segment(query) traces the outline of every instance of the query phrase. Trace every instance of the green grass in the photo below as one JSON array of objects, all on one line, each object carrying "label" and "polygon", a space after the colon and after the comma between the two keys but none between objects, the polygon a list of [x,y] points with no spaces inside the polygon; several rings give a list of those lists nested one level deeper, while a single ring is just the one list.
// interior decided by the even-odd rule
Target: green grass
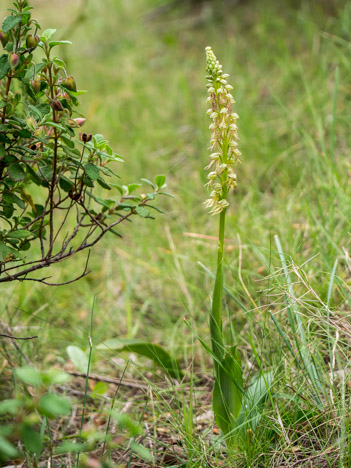
[{"label": "green grass", "polygon": [[[191,466],[293,467],[298,466],[351,466],[349,431],[350,370],[350,268],[351,170],[350,157],[351,1],[339,2],[331,15],[311,1],[295,7],[289,1],[278,7],[275,1],[248,1],[212,14],[210,9],[187,11],[175,10],[151,20],[145,15],[161,1],[139,0],[122,2],[89,0],[84,19],[69,35],[74,44],[65,50],[66,59],[80,89],[90,90],[83,100],[82,112],[89,118],[85,131],[102,132],[126,161],[119,171],[126,181],[137,182],[140,177],[167,174],[169,189],[176,199],[163,201],[167,214],[152,221],[139,220],[123,228],[124,240],[109,236],[91,253],[91,274],[74,285],[52,288],[36,284],[17,283],[2,287],[2,320],[13,327],[17,334],[40,335],[38,340],[21,343],[21,348],[37,366],[72,369],[64,349],[71,343],[89,351],[90,311],[95,296],[94,345],[113,337],[146,338],[163,345],[178,358],[188,374],[183,385],[173,387],[149,361],[134,357],[125,371],[125,378],[142,380],[150,390],[134,394],[127,386],[119,389],[114,408],[125,409],[138,420],[143,412],[148,434],[145,444],[160,461],[163,444],[170,458],[174,451]],[[246,432],[228,458],[212,432],[213,419],[205,414],[210,408],[211,360],[196,336],[209,343],[208,309],[214,282],[198,262],[215,271],[216,242],[201,235],[217,236],[217,218],[209,217],[204,207],[209,137],[206,103],[204,47],[210,44],[233,83],[243,162],[237,169],[238,185],[227,217],[225,281],[227,289],[224,328],[235,337],[241,352],[246,383],[260,367],[274,372],[274,383],[256,433]],[[58,27],[60,37],[76,12],[69,1],[61,1],[59,15],[50,2],[38,2],[37,14],[43,27]],[[128,354],[115,355],[93,349],[91,372],[117,378],[123,374]],[[51,271],[55,280],[68,279],[83,268],[83,255]],[[8,352],[17,365],[19,358],[9,343],[1,341],[3,361]],[[84,412],[90,425],[95,409],[90,400]],[[10,392],[9,369],[4,364],[1,371]],[[273,235],[279,236],[283,254],[279,254]],[[84,380],[72,382],[72,388],[83,388]],[[318,376],[305,366],[311,359]],[[1,18],[9,2],[0,5]],[[182,442],[175,451],[172,439]],[[190,421],[205,415],[205,422]],[[185,316],[192,330],[182,322]],[[115,386],[106,395],[112,398]],[[303,335],[296,329],[301,324]]]}]

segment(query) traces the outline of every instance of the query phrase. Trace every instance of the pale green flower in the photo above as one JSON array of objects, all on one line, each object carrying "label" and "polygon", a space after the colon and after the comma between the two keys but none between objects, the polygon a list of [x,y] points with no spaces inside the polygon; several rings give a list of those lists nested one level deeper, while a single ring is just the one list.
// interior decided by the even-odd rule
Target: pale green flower
[{"label": "pale green flower", "polygon": [[211,214],[218,214],[227,208],[229,204],[227,198],[230,191],[236,188],[236,175],[234,171],[234,166],[237,162],[241,154],[237,148],[239,140],[236,122],[239,117],[231,108],[235,101],[230,91],[234,88],[228,84],[226,79],[229,75],[223,73],[222,68],[212,50],[211,47],[206,47],[206,51],[208,91],[209,96],[207,101],[211,106],[207,112],[212,121],[209,127],[211,131],[210,155],[211,163],[204,169],[211,170],[207,177],[209,181],[207,184],[211,189],[210,198],[205,202],[206,206],[211,208]]}]

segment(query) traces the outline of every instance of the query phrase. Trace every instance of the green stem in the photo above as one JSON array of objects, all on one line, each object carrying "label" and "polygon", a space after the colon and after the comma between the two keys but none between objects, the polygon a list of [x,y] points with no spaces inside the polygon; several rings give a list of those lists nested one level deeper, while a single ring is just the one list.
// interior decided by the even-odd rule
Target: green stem
[{"label": "green stem", "polygon": [[[225,219],[226,211],[225,209],[220,213],[217,261],[217,266],[215,283],[210,318],[210,327],[212,347],[214,354],[219,361],[222,361],[225,350],[222,327],[222,309],[223,287],[223,267],[224,245]],[[217,375],[218,364],[215,360],[214,364],[216,373]]]}]

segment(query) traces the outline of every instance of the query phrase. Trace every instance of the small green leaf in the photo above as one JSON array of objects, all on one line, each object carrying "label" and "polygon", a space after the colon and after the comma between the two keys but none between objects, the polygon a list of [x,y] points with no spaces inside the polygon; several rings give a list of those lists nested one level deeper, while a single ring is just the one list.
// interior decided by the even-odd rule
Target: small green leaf
[{"label": "small green leaf", "polygon": [[122,414],[112,409],[110,412],[112,418],[116,420],[121,428],[126,429],[129,431],[130,435],[135,437],[141,434],[141,429],[140,425],[133,421],[128,415],[124,413]]},{"label": "small green leaf", "polygon": [[8,56],[7,54],[3,54],[0,58],[0,80],[4,78],[6,76],[10,69],[10,66],[8,60]]},{"label": "small green leaf", "polygon": [[[2,262],[6,260],[9,255],[14,255],[14,253],[17,252],[13,249],[7,246],[5,243],[1,242],[0,243],[0,262]],[[10,213],[6,213],[6,217],[10,217],[7,215]]]},{"label": "small green leaf", "polygon": [[150,217],[150,213],[148,209],[142,206],[138,206],[135,208],[135,212],[140,216],[144,218],[146,218]]},{"label": "small green leaf", "polygon": [[[88,192],[87,191],[87,195],[92,198],[99,204],[106,208],[106,209],[110,209],[115,203],[113,200],[109,201],[103,199],[99,197],[93,195],[92,193]],[[88,178],[87,180],[89,180]]]},{"label": "small green leaf", "polygon": [[75,453],[84,451],[85,447],[85,445],[80,443],[76,443],[72,441],[64,441],[62,444],[55,448],[55,454]]},{"label": "small green leaf", "polygon": [[141,181],[149,185],[154,189],[156,188],[155,184],[149,180],[145,178],[142,178]]},{"label": "small green leaf", "polygon": [[8,169],[8,173],[11,179],[15,181],[20,181],[24,180],[25,176],[26,175],[24,170],[22,168],[19,163],[13,163],[9,165]]},{"label": "small green leaf", "polygon": [[32,234],[27,230],[19,230],[12,231],[7,234],[6,237],[18,239],[23,239],[28,237]]},{"label": "small green leaf", "polygon": [[105,180],[101,177],[100,176],[97,180],[98,184],[105,189],[110,190],[111,190],[111,186],[107,184]]},{"label": "small green leaf", "polygon": [[66,348],[66,351],[69,357],[72,361],[75,366],[79,371],[83,373],[87,372],[88,364],[88,358],[86,354],[78,347],[73,345],[71,345]]},{"label": "small green leaf", "polygon": [[22,21],[22,16],[20,15],[14,16],[16,15],[12,15],[5,18],[4,19],[2,25],[2,30],[4,34],[5,34]]},{"label": "small green leaf", "polygon": [[129,446],[131,451],[135,454],[140,458],[148,462],[152,462],[153,458],[151,453],[149,449],[142,445],[133,441],[132,441]]},{"label": "small green leaf", "polygon": [[70,376],[66,373],[57,369],[54,368],[44,372],[41,372],[42,379],[44,384],[47,385],[53,385],[62,384],[66,382],[70,379]]},{"label": "small green leaf", "polygon": [[37,388],[41,386],[42,382],[42,379],[39,372],[35,369],[31,367],[23,367],[19,368],[15,368],[15,374],[17,378],[26,384],[30,385]]},{"label": "small green leaf", "polygon": [[54,46],[67,44],[72,45],[72,42],[67,40],[62,40],[60,41],[55,41],[49,42],[49,47],[51,48],[55,47]]},{"label": "small green leaf", "polygon": [[155,181],[156,185],[159,189],[163,187],[166,181],[166,177],[163,175],[158,175],[157,177],[156,175]]},{"label": "small green leaf", "polygon": [[70,413],[71,409],[71,406],[67,398],[57,394],[53,393],[48,393],[41,397],[39,402],[38,409],[40,413],[52,419],[58,416],[64,416]]},{"label": "small green leaf", "polygon": [[47,126],[51,127],[56,128],[65,132],[66,132],[67,129],[62,125],[55,122],[50,121],[46,121],[45,124],[45,126]]},{"label": "small green leaf", "polygon": [[57,65],[62,68],[65,68],[66,64],[65,66],[65,62],[57,57],[55,57],[54,59],[53,57],[53,62]]},{"label": "small green leaf", "polygon": [[18,454],[18,452],[16,448],[8,441],[4,438],[5,437],[0,436],[0,457],[1,459],[5,458],[9,458],[10,459],[15,458]]},{"label": "small green leaf", "polygon": [[100,134],[95,134],[97,135],[93,135],[93,139],[94,147],[99,148],[105,147],[104,146],[105,144],[109,142]]},{"label": "small green leaf", "polygon": [[135,184],[129,184],[127,187],[128,194],[129,194],[138,189],[142,185],[138,184],[134,183]]},{"label": "small green leaf", "polygon": [[44,31],[41,36],[41,41],[45,43],[48,39],[49,40],[56,31],[56,29],[48,29]]},{"label": "small green leaf", "polygon": [[104,382],[97,382],[95,385],[93,390],[90,395],[93,398],[98,398],[105,394],[106,393],[108,389],[108,385]]},{"label": "small green leaf", "polygon": [[42,450],[43,444],[42,439],[40,433],[36,432],[32,426],[26,425],[22,427],[22,429],[21,434],[23,443],[27,451],[28,451],[39,456]]},{"label": "small green leaf", "polygon": [[18,411],[23,405],[22,401],[14,399],[8,399],[1,402],[0,403],[0,414],[9,414],[16,415]]},{"label": "small green leaf", "polygon": [[85,172],[87,176],[88,177],[92,180],[96,181],[99,177],[99,172],[100,174],[99,168],[95,165],[91,163],[87,163],[84,167]]}]

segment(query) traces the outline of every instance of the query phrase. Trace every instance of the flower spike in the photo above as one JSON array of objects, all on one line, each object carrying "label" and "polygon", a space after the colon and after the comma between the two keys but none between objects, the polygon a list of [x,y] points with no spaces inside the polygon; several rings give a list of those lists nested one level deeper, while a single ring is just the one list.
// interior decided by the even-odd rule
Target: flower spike
[{"label": "flower spike", "polygon": [[226,79],[229,75],[223,73],[222,67],[210,47],[206,47],[206,66],[209,96],[207,101],[211,106],[207,112],[212,121],[210,125],[211,135],[210,157],[211,162],[205,169],[212,169],[207,178],[210,181],[205,185],[209,186],[211,191],[210,198],[205,202],[206,206],[211,208],[210,214],[219,214],[229,206],[227,198],[230,191],[235,189],[237,185],[234,167],[241,153],[237,148],[239,140],[236,122],[239,117],[231,108],[235,101],[231,93],[232,86],[228,84]]}]

